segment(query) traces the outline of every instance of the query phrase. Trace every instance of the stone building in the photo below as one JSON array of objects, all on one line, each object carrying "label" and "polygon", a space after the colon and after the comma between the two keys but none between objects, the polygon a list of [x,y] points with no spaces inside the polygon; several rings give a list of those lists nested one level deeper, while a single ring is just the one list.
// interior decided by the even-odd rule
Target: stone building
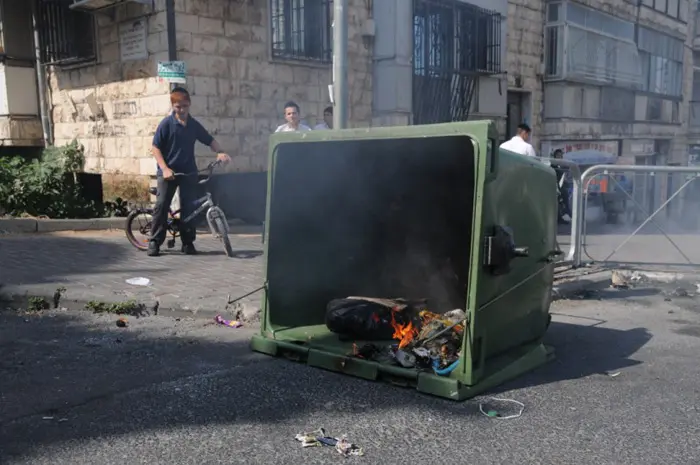
[{"label": "stone building", "polygon": [[[264,169],[267,161],[267,137],[281,121],[284,101],[294,100],[301,106],[302,116],[311,125],[322,116],[323,108],[329,105],[327,86],[330,82],[330,45],[329,2],[317,2],[316,11],[304,11],[310,23],[315,16],[327,20],[310,31],[288,26],[278,34],[270,34],[270,23],[292,23],[293,11],[284,9],[283,1],[178,0],[174,2],[174,36],[168,34],[168,17],[165,0],[159,0],[149,5],[132,2],[112,9],[107,13],[72,11],[85,22],[96,21],[95,47],[85,48],[85,56],[72,57],[85,63],[76,67],[50,67],[49,77],[55,143],[59,144],[76,137],[85,145],[88,155],[88,169],[104,173],[151,174],[155,166],[150,151],[153,130],[169,108],[169,84],[156,77],[157,63],[172,60],[184,61],[188,79],[184,85],[192,93],[192,112],[212,133],[227,151],[236,157],[230,169],[237,171],[258,171]],[[371,119],[371,55],[363,45],[358,23],[368,16],[364,1],[354,0],[350,24],[349,78],[350,92],[350,124],[354,126],[368,125]],[[207,160],[207,151],[204,147],[200,160]],[[67,60],[56,55],[48,61]],[[82,9],[92,8],[90,1]]]},{"label": "stone building", "polygon": [[[8,86],[0,86],[10,96],[21,82],[25,97],[8,100],[14,111],[10,126],[13,132],[3,139],[3,145],[43,146],[44,140],[60,145],[76,138],[86,147],[87,170],[108,175],[152,175],[155,164],[150,153],[151,137],[159,120],[167,113],[169,84],[157,78],[158,62],[183,61],[186,67],[186,84],[193,97],[192,111],[235,158],[230,170],[244,172],[266,170],[268,136],[282,120],[282,104],[291,99],[300,104],[303,119],[313,126],[329,104],[328,85],[332,82],[331,62],[332,0],[40,0],[24,2],[0,0],[0,17],[8,55],[18,55],[25,61],[12,70],[3,67]],[[349,124],[355,126],[437,123],[472,118],[493,118],[505,125],[506,1],[416,0],[350,0],[348,58]],[[199,159],[204,162],[209,155],[204,148]],[[38,43],[32,31],[33,19],[37,29]]]},{"label": "stone building", "polygon": [[695,4],[685,0],[612,1],[608,0],[558,0],[534,2],[511,0],[509,11],[508,71],[509,83],[509,111],[513,118],[531,120],[543,154],[548,155],[556,149],[602,151],[626,158],[630,163],[645,164],[681,163],[687,161],[689,98],[692,82],[692,54],[687,44],[693,45]]}]

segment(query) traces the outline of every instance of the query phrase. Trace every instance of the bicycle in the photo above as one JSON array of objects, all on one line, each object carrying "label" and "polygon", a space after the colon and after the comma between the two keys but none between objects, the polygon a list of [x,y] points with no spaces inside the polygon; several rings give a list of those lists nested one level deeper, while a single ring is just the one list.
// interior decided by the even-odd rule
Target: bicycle
[{"label": "bicycle", "polygon": [[[166,241],[167,248],[171,249],[175,247],[176,240],[180,235],[182,223],[191,223],[201,212],[206,211],[205,216],[212,235],[221,240],[228,257],[233,257],[234,253],[230,243],[228,224],[224,213],[215,203],[210,192],[208,190],[206,195],[192,202],[197,207],[192,214],[182,220],[179,216],[180,210],[174,211],[169,208],[167,227],[167,233],[172,237]],[[153,208],[138,208],[131,211],[127,217],[125,228],[127,238],[132,245],[140,250],[147,250],[151,232]],[[214,168],[221,163],[217,161],[211,163],[204,169],[192,174],[175,173],[175,176],[198,175],[207,171],[207,176],[198,182],[201,186],[210,180]],[[145,236],[144,241],[139,241],[134,234],[132,227],[137,218],[142,215],[151,217],[144,224],[135,229]],[[150,188],[149,193],[157,196],[157,188]]]}]

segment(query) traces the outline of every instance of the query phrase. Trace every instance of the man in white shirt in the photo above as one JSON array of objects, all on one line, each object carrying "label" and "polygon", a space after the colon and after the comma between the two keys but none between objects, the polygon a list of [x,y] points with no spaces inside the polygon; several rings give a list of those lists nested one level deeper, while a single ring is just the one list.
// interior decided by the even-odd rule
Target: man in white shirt
[{"label": "man in white shirt", "polygon": [[316,125],[313,129],[316,130],[327,130],[332,129],[333,125],[333,108],[334,107],[330,106],[324,109],[323,122]]},{"label": "man in white shirt", "polygon": [[275,133],[282,132],[310,131],[311,129],[307,126],[301,123],[300,118],[300,108],[294,101],[288,101],[284,107],[284,111],[286,123],[279,126],[275,131]]},{"label": "man in white shirt", "polygon": [[518,126],[517,133],[514,137],[500,145],[500,148],[519,154],[526,156],[537,157],[535,150],[528,141],[531,133],[531,129],[528,125],[523,123]]}]

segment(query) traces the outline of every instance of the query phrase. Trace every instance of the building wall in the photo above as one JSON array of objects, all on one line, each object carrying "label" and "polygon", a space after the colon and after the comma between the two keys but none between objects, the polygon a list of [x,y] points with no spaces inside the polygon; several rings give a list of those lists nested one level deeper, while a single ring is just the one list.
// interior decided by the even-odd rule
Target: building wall
[{"label": "building wall", "polygon": [[[108,174],[120,174],[139,175],[151,174],[155,169],[155,162],[150,152],[153,133],[158,123],[168,110],[168,84],[156,79],[157,61],[167,61],[166,15],[164,9],[164,2],[157,2],[155,12],[145,6],[132,4],[114,9],[114,17],[102,14],[95,15],[98,63],[71,69],[52,67],[48,69],[49,89],[55,144],[62,145],[76,138],[85,146],[86,171]],[[146,21],[148,37],[147,41],[148,59],[121,62],[119,31],[120,25],[136,20]]]},{"label": "building wall", "polygon": [[[269,7],[268,0],[233,2],[225,0],[176,0],[177,56],[187,64],[188,77],[186,86],[193,96],[192,114],[204,124],[235,160],[228,169],[242,172],[266,170],[268,136],[283,120],[283,103],[294,99],[301,107],[302,119],[314,125],[329,102],[327,87],[331,82],[331,65],[276,61],[271,59]],[[169,84],[157,79],[157,62],[168,61],[168,48],[165,1],[157,0],[154,8],[133,4],[116,8],[113,16],[96,14],[98,45],[98,63],[73,69],[50,68],[49,72],[50,96],[56,145],[60,145],[76,138],[86,147],[87,171],[110,174],[151,175],[155,170],[155,162],[150,152],[152,137],[158,123],[169,111]],[[367,127],[371,122],[372,87],[371,64],[371,43],[367,46],[360,33],[363,23],[369,15],[365,0],[350,0],[349,49],[350,125]],[[119,26],[137,20],[147,21],[148,59],[122,62],[120,56]],[[207,162],[211,154],[208,148],[198,146],[199,164]]]},{"label": "building wall", "polygon": [[[624,106],[630,111],[630,117],[625,119],[606,120],[600,107],[620,97],[620,89],[610,86],[581,83],[570,81],[545,82],[544,103],[543,139],[552,142],[546,146],[553,146],[559,141],[619,141],[620,155],[637,156],[648,156],[649,152],[630,153],[630,147],[644,147],[655,146],[654,151],[663,150],[663,156],[658,159],[659,163],[675,162],[683,158],[687,150],[685,139],[687,128],[688,97],[674,102],[668,98],[661,98],[661,121],[652,121],[647,118],[648,107],[658,96],[640,92],[630,92],[629,102]],[[687,23],[670,17],[643,6],[637,6],[637,2],[613,2],[609,0],[582,0],[577,3],[608,13],[620,18],[677,38],[686,42],[692,33]],[[689,95],[688,90],[692,84],[692,70],[688,60],[693,55],[687,47],[684,53],[684,64],[682,80],[683,96]],[[620,143],[629,139],[641,142],[636,144]],[[689,9],[686,1],[684,19],[688,19]]]},{"label": "building wall", "polygon": [[[520,93],[525,97],[526,107],[526,119],[533,130],[532,137],[532,142],[535,148],[539,152],[541,137],[543,130],[543,87],[542,82],[543,48],[544,1],[508,0],[507,40],[507,53],[506,66],[508,83],[507,87],[509,91]],[[505,136],[512,137],[513,133]]]},{"label": "building wall", "polygon": [[[245,3],[222,0],[194,0],[186,2],[178,2],[176,19],[178,52],[179,58],[186,62],[189,76],[187,85],[193,96],[192,112],[208,127],[226,150],[237,156],[231,168],[237,171],[261,171],[267,169],[268,137],[283,121],[283,104],[291,99],[300,106],[302,119],[311,127],[322,120],[323,109],[331,104],[327,88],[332,81],[331,65],[288,60],[271,59],[269,0],[255,0]],[[364,0],[349,0],[348,84],[349,88],[349,126],[354,127],[369,126],[371,122],[372,88],[372,52],[370,47],[365,47],[361,32],[363,24],[371,14]],[[207,149],[202,149],[201,153],[206,159]]]}]

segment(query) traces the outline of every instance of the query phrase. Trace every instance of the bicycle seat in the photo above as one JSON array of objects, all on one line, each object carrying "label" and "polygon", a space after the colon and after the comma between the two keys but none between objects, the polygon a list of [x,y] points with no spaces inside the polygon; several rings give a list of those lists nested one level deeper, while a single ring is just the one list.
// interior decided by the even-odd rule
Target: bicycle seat
[{"label": "bicycle seat", "polygon": [[150,188],[149,189],[149,193],[153,195],[157,195],[157,189],[156,187],[152,187]]}]

